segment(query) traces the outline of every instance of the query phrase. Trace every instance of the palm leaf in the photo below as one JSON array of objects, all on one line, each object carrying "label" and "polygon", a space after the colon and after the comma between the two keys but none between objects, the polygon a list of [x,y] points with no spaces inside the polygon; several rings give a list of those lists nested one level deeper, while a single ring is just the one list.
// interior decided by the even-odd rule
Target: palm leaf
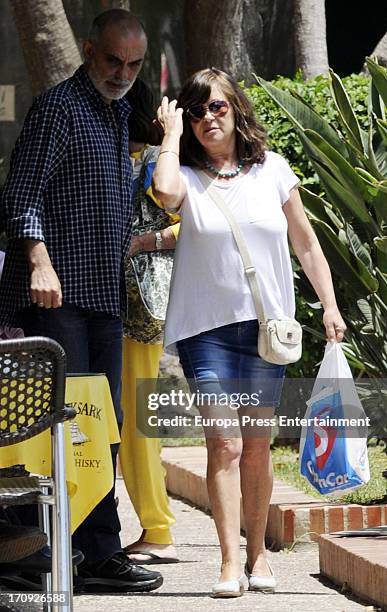
[{"label": "palm leaf", "polygon": [[379,284],[379,287],[378,292],[384,304],[387,304],[387,274],[382,272],[379,268],[375,268],[375,274]]},{"label": "palm leaf", "polygon": [[382,273],[387,274],[387,238],[386,236],[382,238],[374,238],[374,243],[377,249],[377,261],[378,267]]},{"label": "palm leaf", "polygon": [[368,101],[369,111],[370,113],[374,113],[379,119],[384,120],[385,118],[385,113],[383,101],[379,93],[379,92],[375,86],[373,79],[371,79],[370,89]]},{"label": "palm leaf", "polygon": [[366,138],[366,134],[361,129],[359,123],[351,105],[349,98],[339,76],[330,69],[331,83],[331,90],[338,112],[339,118],[348,136],[354,145],[360,149],[364,154],[364,145]]},{"label": "palm leaf", "polygon": [[378,281],[371,273],[360,259],[353,254],[349,250],[339,239],[330,227],[322,221],[315,221],[314,224],[317,236],[329,261],[332,262],[332,267],[335,273],[346,280],[348,290],[353,292],[358,298],[364,297],[378,290]]},{"label": "palm leaf", "polygon": [[387,238],[386,236],[382,238],[376,237],[378,238],[374,238],[374,243],[376,247],[386,255],[387,255]]},{"label": "palm leaf", "polygon": [[351,226],[347,224],[345,229],[347,238],[350,245],[351,249],[355,256],[359,258],[369,270],[373,270],[373,263],[372,258],[368,249],[364,245],[359,238]]},{"label": "palm leaf", "polygon": [[375,198],[378,192],[378,182],[376,178],[371,174],[363,168],[359,167],[354,167],[360,179],[363,183],[364,187],[368,192],[368,197],[367,202],[372,202],[373,198]]},{"label": "palm leaf", "polygon": [[387,146],[387,122],[383,120],[376,118],[375,121],[380,135],[385,146]]},{"label": "palm leaf", "polygon": [[379,93],[385,105],[387,105],[387,71],[384,67],[380,66],[374,61],[370,58],[366,58],[366,63],[369,71],[372,77],[372,81]]},{"label": "palm leaf", "polygon": [[371,201],[371,205],[376,214],[377,222],[381,228],[383,223],[387,223],[387,189],[383,189],[381,184],[379,182],[378,187],[378,192],[374,199]]},{"label": "palm leaf", "polygon": [[331,207],[322,197],[315,194],[304,187],[300,187],[299,189],[302,200],[305,207],[313,216],[324,221],[329,224],[330,220],[330,216],[328,215],[328,211]]},{"label": "palm leaf", "polygon": [[[370,198],[367,187],[354,169],[343,156],[339,153],[323,138],[316,132],[312,130],[305,130],[304,134],[313,145],[321,161],[327,165],[332,175],[343,182],[347,188],[351,190],[359,201],[359,205],[363,207],[366,214],[368,214],[367,208],[364,205],[363,198],[367,200]],[[363,196],[359,199],[359,193]]]},{"label": "palm leaf", "polygon": [[358,307],[362,314],[366,322],[366,323],[362,328],[362,333],[371,333],[371,334],[375,332],[375,326],[374,321],[373,312],[368,301],[364,299],[357,300]]},{"label": "palm leaf", "polygon": [[344,156],[347,155],[345,147],[336,130],[330,126],[328,122],[323,118],[307,104],[288,92],[280,89],[257,75],[253,74],[258,83],[286,114],[298,130],[302,132],[305,128],[313,129],[324,136],[324,138]]},{"label": "palm leaf", "polygon": [[372,218],[369,213],[363,202],[359,196],[355,200],[351,191],[346,188],[337,180],[319,163],[315,160],[313,160],[313,164],[324,186],[326,192],[330,201],[339,208],[345,218],[349,221],[354,217],[358,218],[362,222],[368,225],[372,224]]}]

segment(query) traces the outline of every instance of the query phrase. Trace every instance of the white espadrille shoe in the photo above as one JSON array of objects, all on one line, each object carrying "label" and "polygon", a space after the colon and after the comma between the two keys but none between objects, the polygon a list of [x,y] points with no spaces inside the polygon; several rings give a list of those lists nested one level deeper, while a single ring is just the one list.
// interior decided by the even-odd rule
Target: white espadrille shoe
[{"label": "white espadrille shoe", "polygon": [[227,581],[217,582],[212,588],[210,595],[213,598],[233,598],[242,596],[244,592],[244,584],[243,586],[244,577],[242,576],[238,579],[232,579]]},{"label": "white espadrille shoe", "polygon": [[266,560],[269,568],[271,572],[271,576],[264,576],[254,575],[250,573],[249,568],[246,561],[245,568],[245,574],[248,580],[249,585],[248,590],[251,591],[259,591],[265,593],[274,593],[276,585],[276,579],[272,568],[268,560]]}]

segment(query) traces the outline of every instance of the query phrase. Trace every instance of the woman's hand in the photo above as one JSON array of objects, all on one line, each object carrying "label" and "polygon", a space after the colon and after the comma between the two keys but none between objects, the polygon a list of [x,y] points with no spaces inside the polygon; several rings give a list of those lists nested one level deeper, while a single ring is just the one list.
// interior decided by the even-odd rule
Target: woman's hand
[{"label": "woman's hand", "polygon": [[144,246],[144,235],[141,236],[133,235],[131,239],[129,250],[129,256],[132,257],[136,255],[136,254],[145,250]]},{"label": "woman's hand", "polygon": [[157,111],[157,119],[163,130],[165,135],[173,134],[178,136],[179,138],[183,132],[183,122],[182,118],[183,110],[182,108],[176,108],[177,100],[173,100],[169,103],[168,97],[164,96],[160,106]]},{"label": "woman's hand", "polygon": [[128,256],[132,257],[136,255],[141,252],[147,252],[156,250],[155,242],[156,242],[155,232],[150,231],[141,235],[133,235],[131,239]]},{"label": "woman's hand", "polygon": [[[156,237],[155,232],[148,232],[142,235],[132,236],[128,255],[132,257],[141,252],[147,251],[148,252],[156,250]],[[162,249],[174,249],[176,245],[176,239],[170,227],[161,230],[162,245]]]},{"label": "woman's hand", "polygon": [[161,104],[157,112],[157,120],[164,132],[164,136],[161,144],[160,151],[156,166],[152,178],[152,186],[154,196],[159,199],[163,206],[168,210],[177,210],[184,199],[186,192],[186,187],[184,178],[180,172],[180,159],[179,155],[180,141],[183,130],[182,108],[176,109],[177,100],[169,101],[167,97],[163,97]]},{"label": "woman's hand", "polygon": [[327,341],[334,342],[332,341],[340,342],[343,340],[344,334],[347,328],[343,319],[337,307],[338,306],[325,309],[323,317],[323,322],[325,327],[326,333]]}]

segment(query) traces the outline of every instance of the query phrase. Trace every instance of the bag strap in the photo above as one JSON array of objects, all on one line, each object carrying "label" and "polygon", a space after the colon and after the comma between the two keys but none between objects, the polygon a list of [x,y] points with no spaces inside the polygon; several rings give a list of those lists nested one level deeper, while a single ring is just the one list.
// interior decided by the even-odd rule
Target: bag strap
[{"label": "bag strap", "polygon": [[239,226],[230,210],[218,192],[212,184],[212,182],[206,174],[201,170],[194,170],[205,190],[225,217],[228,222],[231,229],[243,263],[245,273],[249,282],[255,308],[259,322],[262,323],[266,321],[266,319],[259,287],[255,268],[252,263],[248,249],[244,238]]}]

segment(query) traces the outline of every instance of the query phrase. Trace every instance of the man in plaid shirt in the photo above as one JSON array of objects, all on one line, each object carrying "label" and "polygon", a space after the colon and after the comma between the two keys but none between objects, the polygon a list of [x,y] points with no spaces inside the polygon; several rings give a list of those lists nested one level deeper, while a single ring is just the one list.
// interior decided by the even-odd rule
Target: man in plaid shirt
[{"label": "man in plaid shirt", "polygon": [[[68,373],[105,372],[109,380],[118,423],[122,421],[120,405],[122,344],[122,325],[120,316],[125,307],[123,260],[129,245],[132,208],[130,195],[132,170],[128,152],[128,132],[127,123],[130,107],[124,96],[133,84],[142,66],[147,44],[146,35],[138,19],[125,10],[108,10],[96,18],[84,47],[85,62],[72,77],[49,90],[37,99],[30,110],[12,156],[10,170],[3,192],[3,211],[9,243],[0,286],[0,324],[13,324],[21,327],[27,335],[44,335],[56,339],[66,350]],[[113,489],[75,532],[72,544],[83,551],[86,560],[79,566],[79,573],[90,591],[96,583],[107,591],[148,591],[157,588],[162,582],[161,573],[146,570],[128,560],[122,549],[119,536],[120,526]],[[114,468],[118,448],[112,447]]]}]

